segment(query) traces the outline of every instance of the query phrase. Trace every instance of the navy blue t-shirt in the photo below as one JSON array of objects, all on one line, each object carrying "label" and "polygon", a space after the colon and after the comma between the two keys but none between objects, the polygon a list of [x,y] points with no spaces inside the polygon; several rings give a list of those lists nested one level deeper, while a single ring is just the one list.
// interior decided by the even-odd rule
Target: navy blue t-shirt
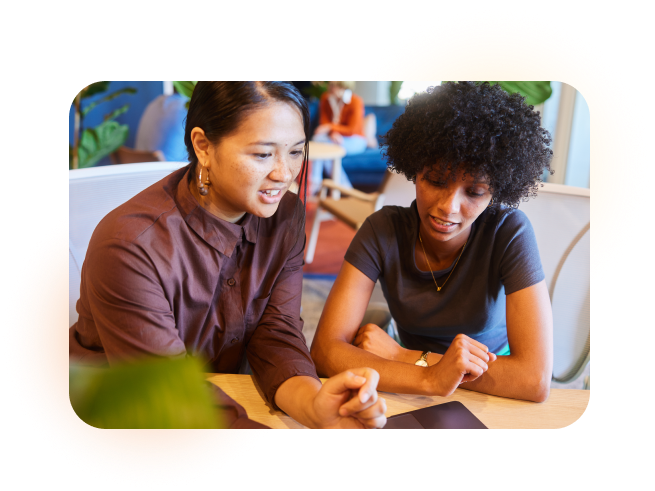
[{"label": "navy blue t-shirt", "polygon": [[[375,282],[379,279],[392,316],[396,323],[401,340],[408,349],[425,350],[443,354],[457,334],[462,333],[484,344],[494,353],[502,351],[507,345],[505,296],[540,282],[545,279],[533,229],[526,215],[521,211],[503,206],[486,209],[473,223],[469,240],[456,268],[441,291],[437,292],[431,272],[421,272],[416,265],[415,249],[419,228],[419,218],[415,200],[410,207],[386,206],[369,217],[358,231],[345,256],[346,260]],[[433,272],[438,284],[445,279],[452,269],[452,263],[449,268]]]}]

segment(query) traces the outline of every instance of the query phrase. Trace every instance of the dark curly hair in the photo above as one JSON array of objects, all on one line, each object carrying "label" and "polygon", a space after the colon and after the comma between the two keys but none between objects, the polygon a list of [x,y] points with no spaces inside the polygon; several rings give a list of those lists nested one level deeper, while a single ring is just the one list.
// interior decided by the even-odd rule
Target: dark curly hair
[{"label": "dark curly hair", "polygon": [[509,94],[498,85],[470,82],[447,82],[440,86],[428,88],[427,92],[417,94],[409,100],[405,112],[397,118],[392,127],[381,139],[382,153],[387,157],[390,170],[403,174],[410,180],[415,180],[418,173],[428,166],[435,174],[455,180],[458,170],[476,178],[486,178],[493,196],[494,203],[517,207],[520,201],[534,197],[545,170],[553,173],[550,167],[552,151],[548,146],[551,142],[550,133],[540,126],[540,115],[519,93]]}]

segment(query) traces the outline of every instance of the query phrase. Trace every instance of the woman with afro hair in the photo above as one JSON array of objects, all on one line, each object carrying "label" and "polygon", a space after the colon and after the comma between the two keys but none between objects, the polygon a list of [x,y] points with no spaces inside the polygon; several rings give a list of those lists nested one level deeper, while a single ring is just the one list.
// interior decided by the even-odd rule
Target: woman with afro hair
[{"label": "woman with afro hair", "polygon": [[[344,263],[327,300],[311,350],[318,372],[327,377],[352,367],[367,366],[380,372],[380,391],[446,396],[459,387],[505,397],[542,402],[548,398],[552,368],[552,313],[534,232],[525,214],[517,209],[520,202],[535,196],[545,170],[550,172],[550,134],[540,126],[540,115],[518,94],[507,94],[497,84],[452,81],[414,96],[381,142],[391,169],[416,183],[416,199],[409,208],[388,206],[371,215],[358,231],[345,256]],[[363,320],[374,286],[379,279],[400,339],[399,344],[379,326]]]}]

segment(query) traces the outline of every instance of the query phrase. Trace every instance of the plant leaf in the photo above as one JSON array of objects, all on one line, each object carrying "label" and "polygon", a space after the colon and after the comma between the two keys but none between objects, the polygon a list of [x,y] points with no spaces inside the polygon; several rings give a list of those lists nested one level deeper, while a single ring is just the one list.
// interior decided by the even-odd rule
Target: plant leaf
[{"label": "plant leaf", "polygon": [[102,92],[104,92],[108,89],[110,82],[108,81],[100,81],[89,85],[86,89],[82,91],[82,98],[87,98]]},{"label": "plant leaf", "polygon": [[177,91],[182,95],[190,99],[192,95],[194,89],[198,81],[173,81],[172,83]]},{"label": "plant leaf", "polygon": [[312,81],[312,85],[306,87],[302,90],[306,95],[320,99],[323,93],[327,91],[328,86],[328,82],[324,81]]},{"label": "plant leaf", "polygon": [[103,121],[113,120],[114,119],[120,115],[126,112],[129,108],[129,104],[126,104],[116,109],[110,113],[104,116]]},{"label": "plant leaf", "polygon": [[389,88],[390,102],[390,103],[394,105],[398,105],[398,94],[401,88],[403,82],[401,81],[391,81],[391,84]]},{"label": "plant leaf", "polygon": [[104,368],[93,368],[71,365],[69,369],[69,395],[71,404],[80,419],[97,428],[224,428],[223,419],[216,409],[209,385],[205,382],[200,363],[191,357],[182,359],[146,360]]},{"label": "plant leaf", "polygon": [[535,106],[542,103],[552,95],[552,90],[550,85],[550,81],[499,81],[497,82],[489,82],[492,84],[498,84],[507,92],[511,94],[517,92],[526,97],[526,104]]},{"label": "plant leaf", "polygon": [[115,121],[111,120],[107,120],[94,128],[88,128],[83,131],[80,140],[80,145],[78,150],[79,168],[91,167],[103,158],[118,149],[126,140],[128,135],[129,129],[127,125],[122,125]]},{"label": "plant leaf", "polygon": [[[535,106],[544,102],[552,95],[552,89],[550,85],[550,81],[488,81],[492,85],[498,84],[507,92],[511,94],[517,92],[526,97],[526,104]],[[476,84],[481,84],[485,82],[480,81]],[[441,82],[446,84],[446,81]]]},{"label": "plant leaf", "polygon": [[138,91],[134,88],[130,87],[126,87],[110,94],[100,99],[89,104],[88,106],[81,110],[82,117],[84,117],[99,104],[112,100],[119,96],[123,94],[134,94]]}]

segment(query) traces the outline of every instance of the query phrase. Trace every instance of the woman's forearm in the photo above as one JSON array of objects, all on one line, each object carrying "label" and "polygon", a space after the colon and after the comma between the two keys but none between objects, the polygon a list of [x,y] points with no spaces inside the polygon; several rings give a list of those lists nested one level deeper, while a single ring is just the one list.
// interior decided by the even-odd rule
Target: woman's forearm
[{"label": "woman's forearm", "polygon": [[[421,356],[423,352],[416,350],[403,349],[396,361],[400,361],[406,363],[415,364]],[[436,353],[429,352],[427,359],[428,366],[432,366],[439,362],[443,356],[443,355]]]},{"label": "woman's forearm", "polygon": [[539,402],[543,402],[548,398],[550,387],[551,374],[547,368],[535,366],[528,361],[510,356],[498,356],[497,360],[489,364],[488,370],[480,377],[474,381],[463,383],[458,387],[488,394],[511,398]]},{"label": "woman's forearm", "polygon": [[388,392],[420,394],[425,395],[442,395],[438,382],[424,367],[414,365],[415,360],[411,362],[390,360],[386,359],[342,341],[332,340],[326,343],[314,343],[311,353],[319,375],[330,376],[353,367],[364,366],[372,368],[380,374],[379,390]]},{"label": "woman's forearm", "polygon": [[[549,394],[551,375],[546,367],[540,367],[511,355],[509,356],[499,356],[497,360],[488,364],[488,370],[480,377],[474,381],[461,384],[458,388],[462,388],[504,397],[541,402],[545,401]],[[403,349],[397,360],[406,363],[415,363],[421,355],[421,351]],[[428,358],[428,365],[432,366],[439,362],[443,356],[435,353],[429,353]]]},{"label": "woman's forearm", "polygon": [[275,401],[279,408],[298,422],[310,428],[317,428],[319,425],[314,410],[313,402],[322,385],[319,381],[311,377],[305,376],[296,376],[288,379],[280,385],[275,395]]},{"label": "woman's forearm", "polygon": [[[428,354],[428,368],[414,365],[422,353],[421,351],[402,349],[394,360],[388,360],[344,342],[333,341],[329,349],[330,357],[326,356],[315,346],[312,353],[318,372],[329,376],[357,365],[368,366],[378,371],[380,375],[379,390],[390,392],[445,396],[449,394],[441,388],[438,365],[444,355],[433,353]],[[504,397],[541,402],[548,398],[551,374],[547,372],[547,368],[541,368],[512,355],[500,357],[495,361],[489,363],[487,371],[474,381],[463,383],[458,387]]]}]

